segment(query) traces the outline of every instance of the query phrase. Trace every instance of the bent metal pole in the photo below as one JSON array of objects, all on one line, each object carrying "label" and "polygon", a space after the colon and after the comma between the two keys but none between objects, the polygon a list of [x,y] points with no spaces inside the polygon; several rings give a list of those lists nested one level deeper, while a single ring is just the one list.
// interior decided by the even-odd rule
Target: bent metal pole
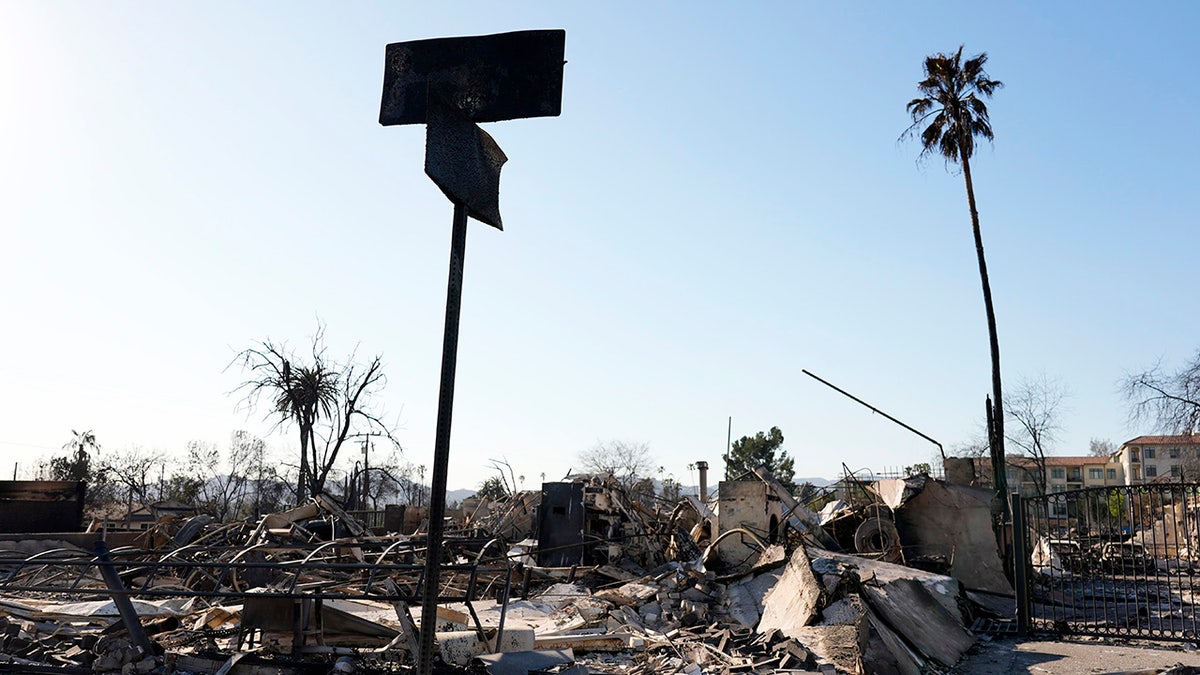
[{"label": "bent metal pole", "polygon": [[441,373],[429,511],[428,537],[425,562],[418,663],[423,673],[431,672],[437,612],[437,603],[444,523],[445,505],[455,378],[467,220],[466,206],[455,202],[441,369]]}]

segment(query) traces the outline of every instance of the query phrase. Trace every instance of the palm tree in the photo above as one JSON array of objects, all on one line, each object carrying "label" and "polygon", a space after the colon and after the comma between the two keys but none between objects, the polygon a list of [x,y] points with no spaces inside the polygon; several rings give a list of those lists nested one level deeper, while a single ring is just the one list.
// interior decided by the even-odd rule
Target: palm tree
[{"label": "palm tree", "polygon": [[324,481],[318,479],[319,471],[316,455],[317,449],[316,426],[322,418],[331,418],[338,400],[338,374],[324,365],[319,354],[314,354],[315,364],[294,366],[286,359],[282,359],[282,368],[277,371],[278,376],[272,385],[275,389],[275,398],[274,402],[276,413],[285,418],[289,417],[296,423],[300,433],[301,458],[300,473],[298,478],[297,503],[302,502],[306,493],[315,496],[320,492]]},{"label": "palm tree", "polygon": [[921,95],[906,104],[913,121],[901,138],[913,136],[919,130],[923,157],[934,154],[941,155],[948,164],[952,162],[960,166],[965,182],[986,312],[989,335],[992,373],[992,399],[989,409],[989,436],[995,491],[1007,508],[1007,488],[1006,484],[1003,425],[1004,421],[999,349],[995,317],[969,161],[974,152],[976,136],[993,141],[993,133],[987,108],[981,97],[991,98],[993,92],[1004,85],[999,81],[989,79],[984,69],[987,59],[986,52],[962,61],[963,46],[952,55],[940,53],[926,57],[924,64],[925,78],[916,85]]},{"label": "palm tree", "polygon": [[87,481],[91,474],[91,459],[88,453],[89,449],[99,452],[100,447],[92,430],[77,431],[71,429],[71,439],[63,445],[63,450],[74,451],[74,456],[66,458],[55,458],[52,462],[52,472],[56,480]]},{"label": "palm tree", "polygon": [[293,365],[284,347],[266,340],[260,347],[244,350],[238,357],[245,369],[252,371],[257,378],[247,381],[238,387],[248,389],[247,400],[252,406],[261,392],[266,392],[271,398],[271,409],[278,417],[280,425],[295,422],[300,434],[300,464],[296,487],[296,504],[303,503],[307,495],[316,495],[323,486],[323,478],[315,456],[317,452],[317,424],[334,416],[339,399],[339,373],[325,362],[319,342],[322,334],[319,330],[313,344],[313,363]]}]

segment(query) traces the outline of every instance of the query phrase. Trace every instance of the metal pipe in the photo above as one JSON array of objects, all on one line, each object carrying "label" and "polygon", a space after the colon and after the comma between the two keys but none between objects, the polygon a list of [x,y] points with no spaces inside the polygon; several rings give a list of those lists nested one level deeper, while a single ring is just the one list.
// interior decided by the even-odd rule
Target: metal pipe
[{"label": "metal pipe", "polygon": [[868,408],[874,413],[878,414],[936,445],[939,449],[942,459],[946,460],[946,453],[941,443],[936,440],[873,406],[827,381],[802,368],[803,373]]},{"label": "metal pipe", "polygon": [[94,545],[97,566],[108,588],[112,591],[111,597],[132,640],[141,650],[143,656],[154,655],[154,645],[146,634],[129,597],[127,591],[116,570],[104,540],[97,540]]}]

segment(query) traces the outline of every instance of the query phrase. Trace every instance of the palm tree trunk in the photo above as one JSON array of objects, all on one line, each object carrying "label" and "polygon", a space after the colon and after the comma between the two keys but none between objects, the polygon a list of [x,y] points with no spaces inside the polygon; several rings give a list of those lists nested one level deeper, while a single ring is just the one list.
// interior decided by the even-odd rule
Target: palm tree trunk
[{"label": "palm tree trunk", "polygon": [[960,153],[961,161],[968,199],[988,326],[992,373],[992,390],[994,416],[992,436],[989,441],[993,471],[993,480],[996,497],[1001,501],[1005,521],[1009,521],[1008,493],[1004,444],[1004,420],[999,347],[994,310],[971,174],[969,160],[966,153]]},{"label": "palm tree trunk", "polygon": [[308,464],[308,430],[305,424],[300,424],[300,436],[301,442],[300,457],[301,461],[297,481],[296,498],[295,500],[296,506],[302,506],[306,501],[307,487],[309,467]]}]

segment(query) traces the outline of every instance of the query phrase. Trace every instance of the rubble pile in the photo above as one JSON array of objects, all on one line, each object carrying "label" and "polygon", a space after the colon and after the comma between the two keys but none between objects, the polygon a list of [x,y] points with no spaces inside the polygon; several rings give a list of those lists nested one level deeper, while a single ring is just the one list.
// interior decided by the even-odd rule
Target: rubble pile
[{"label": "rubble pile", "polygon": [[[446,555],[439,578],[439,610],[426,622],[417,610],[423,586],[424,534],[371,531],[325,496],[292,510],[248,522],[220,523],[205,517],[161,522],[146,532],[138,547],[57,548],[37,553],[0,550],[0,672],[253,673],[409,672],[415,668],[419,627],[432,625],[443,667],[463,672],[737,673],[742,672],[930,673],[951,667],[974,642],[968,618],[983,610],[970,600],[969,591],[1003,592],[990,566],[996,551],[977,531],[953,532],[932,515],[935,533],[923,526],[922,512],[949,501],[961,506],[977,496],[929,479],[879,487],[870,503],[839,505],[819,515],[798,504],[766,473],[756,485],[721,485],[721,498],[709,503],[690,496],[671,504],[640,494],[608,476],[583,476],[497,502],[471,505],[448,531]],[[926,562],[948,546],[953,577],[904,565],[907,556]],[[867,525],[897,540],[894,545],[877,537],[856,550],[848,524],[858,531]]]}]

